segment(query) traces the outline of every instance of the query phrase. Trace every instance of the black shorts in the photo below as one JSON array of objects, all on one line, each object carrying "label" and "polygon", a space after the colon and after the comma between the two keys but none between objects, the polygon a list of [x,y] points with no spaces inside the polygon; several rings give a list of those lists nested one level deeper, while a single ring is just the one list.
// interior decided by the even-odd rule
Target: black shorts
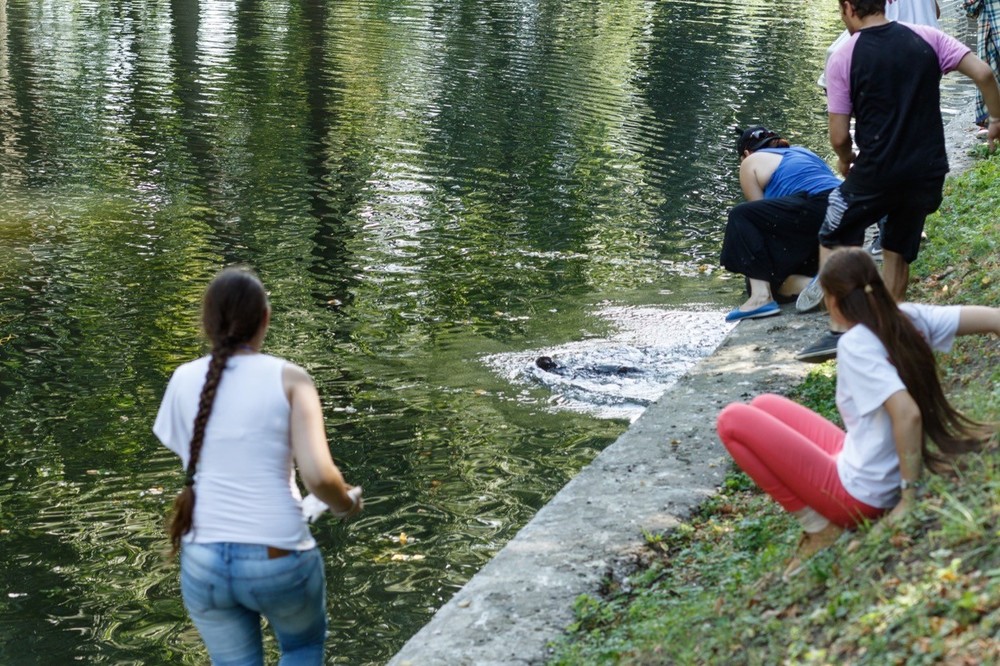
[{"label": "black shorts", "polygon": [[831,191],[825,218],[819,232],[819,243],[825,247],[852,246],[863,246],[865,229],[885,216],[886,220],[881,241],[883,249],[900,254],[905,262],[912,263],[918,255],[923,228],[926,217],[937,210],[941,203],[944,175],[906,184],[895,188],[873,193],[844,192],[843,186]]}]

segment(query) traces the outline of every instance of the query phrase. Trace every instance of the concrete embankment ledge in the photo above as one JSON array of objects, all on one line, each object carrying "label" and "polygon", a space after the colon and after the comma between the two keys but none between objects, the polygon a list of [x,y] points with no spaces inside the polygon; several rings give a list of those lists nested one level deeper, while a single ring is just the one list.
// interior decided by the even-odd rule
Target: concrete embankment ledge
[{"label": "concrete embankment ledge", "polygon": [[[478,666],[540,664],[549,656],[548,645],[573,621],[572,606],[577,595],[596,592],[607,573],[620,571],[635,560],[635,553],[643,547],[643,532],[661,532],[683,522],[703,500],[714,493],[724,478],[730,459],[714,432],[716,414],[731,401],[745,401],[764,392],[783,393],[800,382],[813,366],[793,360],[795,353],[819,336],[828,324],[824,313],[796,314],[792,305],[785,305],[782,316],[741,322],[712,355],[702,360],[659,399],[627,431],[569,483],[388,662],[392,666]],[[950,162],[955,174],[972,164],[967,154],[975,142],[971,101],[946,126]]]},{"label": "concrete embankment ledge", "polygon": [[730,458],[715,434],[715,416],[730,401],[744,401],[763,392],[784,392],[801,381],[812,366],[794,360],[794,354],[826,329],[825,314],[797,314],[789,304],[781,316],[741,322],[713,354],[699,362],[655,403],[618,439],[581,471],[389,661],[394,666],[537,664],[546,660],[547,646],[573,620],[572,605],[577,595],[597,591],[604,575],[635,560],[634,554],[643,544],[643,531],[661,532],[685,520],[702,501],[716,491],[728,468]]}]

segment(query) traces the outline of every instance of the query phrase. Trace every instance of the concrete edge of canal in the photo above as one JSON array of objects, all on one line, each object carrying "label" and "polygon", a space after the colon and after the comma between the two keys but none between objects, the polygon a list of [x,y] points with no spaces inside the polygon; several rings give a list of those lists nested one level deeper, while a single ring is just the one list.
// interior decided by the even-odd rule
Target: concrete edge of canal
[{"label": "concrete edge of canal", "polygon": [[[729,458],[715,433],[715,416],[728,402],[745,400],[764,392],[783,393],[801,381],[813,366],[793,360],[796,351],[813,341],[827,326],[824,314],[797,315],[792,305],[785,305],[781,316],[741,322],[713,353],[701,361],[668,390],[627,431],[580,472],[390,660],[390,666],[432,666],[540,664],[549,656],[548,646],[573,620],[572,604],[579,594],[596,592],[607,573],[629,570],[644,542],[643,532],[662,532],[685,520],[704,499],[715,493],[728,468]],[[954,174],[971,165],[968,153],[975,140],[969,121],[972,105],[959,111],[945,129]]]}]

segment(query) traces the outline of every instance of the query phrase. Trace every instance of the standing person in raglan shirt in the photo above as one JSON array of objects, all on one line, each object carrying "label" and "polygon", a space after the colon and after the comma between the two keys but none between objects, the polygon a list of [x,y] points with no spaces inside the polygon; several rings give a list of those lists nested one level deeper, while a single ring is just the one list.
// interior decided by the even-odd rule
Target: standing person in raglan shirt
[{"label": "standing person in raglan shirt", "polygon": [[[936,0],[886,0],[885,15],[888,20],[912,24],[930,26],[939,29],[940,7]],[[850,32],[846,29],[827,50],[826,57],[827,63],[831,55],[850,38]],[[880,258],[882,252],[881,243],[881,223],[869,247],[869,251],[875,256]],[[818,83],[822,88],[826,89],[826,78],[825,71],[820,77]]]},{"label": "standing person in raglan shirt", "polygon": [[[936,0],[887,0],[885,11],[886,18],[891,21],[896,21],[939,28],[940,7]],[[850,32],[846,29],[826,50],[826,62],[850,37]],[[822,88],[826,88],[825,69],[816,83]],[[971,3],[976,0],[966,0]]]},{"label": "standing person in raglan shirt", "polygon": [[[1000,136],[1000,90],[991,68],[959,41],[934,28],[888,21],[885,14],[885,0],[839,0],[842,18],[852,38],[830,58],[826,69],[830,140],[846,182],[831,192],[825,220],[819,234],[821,267],[834,248],[841,246],[861,246],[866,228],[887,215],[882,245],[884,254],[883,274],[888,290],[897,301],[903,301],[909,277],[909,266],[918,254],[924,220],[941,204],[943,184],[948,165],[940,107],[940,80],[943,73],[957,70],[974,81],[989,110],[988,142],[991,152]],[[817,363],[834,357],[841,330],[831,321],[831,330],[796,356],[800,360]],[[824,295],[816,279],[798,296],[797,309],[804,311],[816,306]],[[850,127],[852,115],[855,119],[855,137],[860,152],[854,153]]]},{"label": "standing person in raglan shirt", "polygon": [[[930,26],[936,28],[940,28],[939,21],[941,15],[940,6],[936,0],[887,0],[886,7],[886,18],[891,21],[897,21],[905,23]],[[881,240],[881,223],[868,249],[872,255],[879,259],[882,253]]]}]

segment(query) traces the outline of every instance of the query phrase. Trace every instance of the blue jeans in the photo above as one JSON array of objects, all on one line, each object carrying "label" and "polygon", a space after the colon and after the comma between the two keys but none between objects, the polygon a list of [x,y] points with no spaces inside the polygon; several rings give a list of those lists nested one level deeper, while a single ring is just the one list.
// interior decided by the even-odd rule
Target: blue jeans
[{"label": "blue jeans", "polygon": [[239,666],[261,665],[264,661],[260,617],[265,616],[274,632],[282,652],[281,666],[322,665],[327,624],[325,608],[325,581],[323,560],[317,547],[268,560],[267,546],[235,543],[211,543],[207,544],[184,544],[181,555],[181,590],[185,606],[206,645],[213,664]]}]

